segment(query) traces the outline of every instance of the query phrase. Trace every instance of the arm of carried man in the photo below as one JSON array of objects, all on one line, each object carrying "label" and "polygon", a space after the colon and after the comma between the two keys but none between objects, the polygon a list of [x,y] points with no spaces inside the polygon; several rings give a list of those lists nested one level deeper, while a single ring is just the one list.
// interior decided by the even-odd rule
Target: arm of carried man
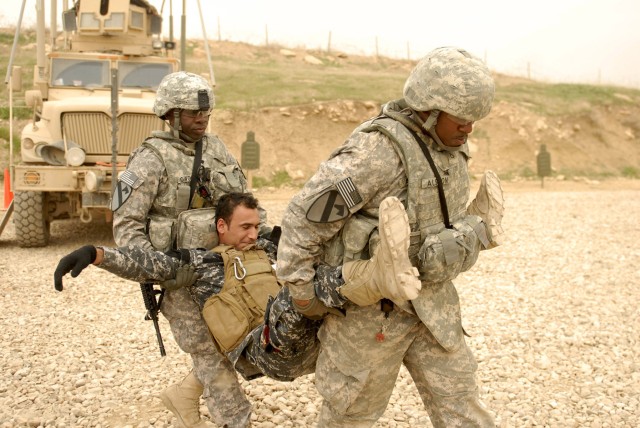
[{"label": "arm of carried man", "polygon": [[131,246],[117,248],[101,247],[86,245],[68,254],[60,260],[54,274],[55,288],[60,292],[63,288],[62,279],[69,272],[72,277],[76,277],[91,264],[95,265],[122,278],[140,282],[160,282],[170,279],[175,279],[178,272],[178,268],[184,264],[180,261],[163,253]]},{"label": "arm of carried man", "polygon": [[175,279],[181,266],[190,264],[188,260],[182,260],[162,252],[145,249],[132,245],[115,248],[103,247],[99,247],[98,250],[102,249],[104,255],[98,267],[112,273],[117,275],[122,278],[138,282],[153,282],[160,283],[167,280]]}]

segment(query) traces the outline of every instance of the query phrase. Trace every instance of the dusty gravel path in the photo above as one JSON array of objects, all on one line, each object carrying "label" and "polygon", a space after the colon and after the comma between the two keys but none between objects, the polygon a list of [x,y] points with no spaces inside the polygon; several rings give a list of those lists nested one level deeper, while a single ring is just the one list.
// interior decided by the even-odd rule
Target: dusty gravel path
[{"label": "dusty gravel path", "polygon": [[[554,184],[520,186],[507,184],[507,213],[503,223],[509,235],[504,246],[482,253],[476,266],[457,280],[470,345],[478,361],[482,397],[501,427],[639,427],[640,347],[636,333],[640,330],[639,294],[640,274],[640,190],[636,181],[628,185],[587,185],[577,188],[554,188]],[[104,224],[84,225],[76,221],[54,223],[51,246],[41,249],[20,249],[12,242],[13,227],[10,223],[0,240],[0,428],[29,426],[84,427],[175,427],[175,420],[153,395],[188,372],[189,358],[177,348],[164,318],[160,320],[168,356],[160,358],[151,322],[143,322],[143,307],[137,284],[120,280],[93,267],[76,279],[67,279],[65,292],[58,293],[53,290],[52,274],[59,258],[85,243],[112,245],[110,226]],[[286,384],[263,379],[243,383],[255,409],[254,427],[313,426],[321,403],[310,376]],[[386,412],[376,427],[431,427],[412,382],[403,369]],[[289,196],[287,192],[258,192],[274,223],[279,220]]]}]

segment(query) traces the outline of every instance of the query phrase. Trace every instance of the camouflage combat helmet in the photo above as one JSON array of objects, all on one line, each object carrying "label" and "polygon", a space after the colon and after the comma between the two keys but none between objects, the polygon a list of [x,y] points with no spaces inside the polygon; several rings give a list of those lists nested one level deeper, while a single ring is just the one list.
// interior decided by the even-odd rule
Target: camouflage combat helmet
[{"label": "camouflage combat helmet", "polygon": [[165,76],[158,86],[153,111],[158,117],[163,118],[169,110],[174,109],[203,110],[211,111],[215,104],[215,99],[213,91],[210,85],[203,77],[189,72],[179,71]]},{"label": "camouflage combat helmet", "polygon": [[417,111],[442,111],[462,119],[470,121],[477,121],[488,115],[491,109],[495,90],[495,84],[488,67],[479,59],[462,49],[451,47],[442,47],[434,50],[427,54],[416,66],[412,71],[404,86],[404,99],[410,107]]}]

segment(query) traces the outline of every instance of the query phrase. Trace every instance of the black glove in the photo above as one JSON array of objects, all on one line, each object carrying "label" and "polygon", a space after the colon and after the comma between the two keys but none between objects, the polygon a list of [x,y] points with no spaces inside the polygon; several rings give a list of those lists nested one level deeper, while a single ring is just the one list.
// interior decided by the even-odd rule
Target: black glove
[{"label": "black glove", "polygon": [[60,260],[54,274],[54,281],[56,291],[63,291],[63,283],[62,279],[64,275],[70,272],[72,277],[77,277],[80,273],[84,269],[95,261],[97,253],[96,247],[89,245],[80,248],[67,255]]},{"label": "black glove", "polygon": [[281,236],[282,230],[280,226],[274,226],[268,238],[267,239],[274,243],[277,247],[279,245],[279,241]]}]

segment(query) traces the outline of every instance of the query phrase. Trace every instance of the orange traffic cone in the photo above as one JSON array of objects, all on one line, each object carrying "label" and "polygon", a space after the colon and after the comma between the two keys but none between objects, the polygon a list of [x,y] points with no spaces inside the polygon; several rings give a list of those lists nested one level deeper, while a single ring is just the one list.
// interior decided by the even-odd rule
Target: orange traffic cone
[{"label": "orange traffic cone", "polygon": [[10,177],[9,170],[5,167],[4,174],[4,209],[7,210],[10,204],[13,199],[13,194],[10,189]]}]

